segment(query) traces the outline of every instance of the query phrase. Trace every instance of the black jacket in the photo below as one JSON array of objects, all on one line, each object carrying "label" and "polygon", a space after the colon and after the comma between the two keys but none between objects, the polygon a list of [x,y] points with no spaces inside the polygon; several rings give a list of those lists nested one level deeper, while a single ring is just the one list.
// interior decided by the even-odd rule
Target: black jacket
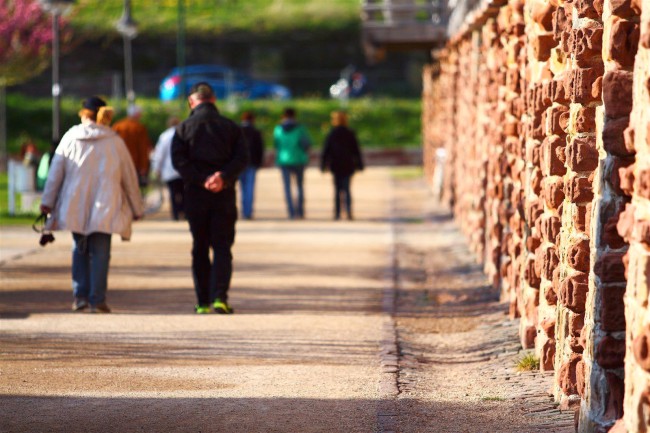
[{"label": "black jacket", "polygon": [[264,162],[264,144],[262,136],[259,130],[250,124],[242,124],[242,131],[247,142],[250,156],[249,165],[260,169]]},{"label": "black jacket", "polygon": [[344,126],[338,126],[331,129],[325,140],[324,148],[321,160],[321,169],[324,170],[329,168],[335,175],[344,176],[352,175],[357,170],[363,170],[364,166],[358,142],[355,133],[350,129]]},{"label": "black jacket", "polygon": [[215,105],[211,103],[202,103],[194,108],[188,118],[177,126],[172,142],[171,154],[173,167],[180,173],[186,186],[203,188],[204,183],[208,177],[217,171],[221,171],[226,188],[232,188],[240,174],[248,164],[248,155],[247,144],[239,126],[234,122],[220,115]]}]

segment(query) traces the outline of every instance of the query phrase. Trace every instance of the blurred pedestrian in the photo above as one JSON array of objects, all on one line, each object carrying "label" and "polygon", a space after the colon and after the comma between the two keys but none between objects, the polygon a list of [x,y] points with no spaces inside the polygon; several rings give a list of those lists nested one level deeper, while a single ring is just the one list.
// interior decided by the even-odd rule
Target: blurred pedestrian
[{"label": "blurred pedestrian", "polygon": [[184,213],[184,186],[183,181],[180,175],[174,168],[172,164],[171,153],[171,146],[176,126],[181,121],[176,117],[172,116],[168,120],[167,124],[168,128],[160,135],[155,148],[152,161],[152,170],[156,176],[166,183],[169,192],[171,212],[172,218],[177,222]]},{"label": "blurred pedestrian", "polygon": [[241,127],[247,143],[249,151],[249,164],[239,177],[241,189],[241,196],[242,214],[245,219],[252,219],[253,215],[254,191],[255,187],[256,173],[259,168],[262,167],[264,160],[264,144],[262,135],[259,130],[255,127],[254,122],[255,118],[253,113],[249,111],[245,111],[242,115]]},{"label": "blurred pedestrian", "polygon": [[342,202],[344,203],[348,219],[353,220],[352,205],[352,199],[350,189],[351,179],[355,171],[364,169],[364,165],[359,145],[354,131],[348,127],[348,118],[346,113],[342,111],[335,111],[330,114],[332,127],[325,140],[321,161],[321,170],[326,172],[327,168],[334,174],[335,198],[334,216],[336,220],[340,219]]},{"label": "blurred pedestrian", "polygon": [[[189,118],[178,125],[172,141],[172,160],[174,168],[181,174],[185,185],[185,211],[193,239],[192,256],[192,272],[198,302],[195,308],[197,314],[209,313],[211,304],[215,312],[221,314],[230,314],[234,311],[227,302],[232,272],[232,255],[231,250],[235,237],[235,225],[237,218],[235,183],[248,163],[248,152],[244,136],[239,125],[221,115],[216,106],[216,96],[211,86],[203,81],[192,86],[188,100],[191,111]],[[210,248],[212,252],[212,264],[210,260]]]},{"label": "blurred pedestrian", "polygon": [[41,211],[50,215],[44,228],[50,230],[67,230],[72,232],[73,240],[72,267],[72,281],[74,300],[72,306],[73,311],[81,311],[90,306],[90,312],[109,313],[110,309],[106,302],[106,295],[112,233],[119,234],[125,241],[131,238],[131,222],[142,217],[144,211],[134,166],[124,142],[109,126],[113,112],[101,98],[94,96],[83,101],[80,113],[81,122],[66,132],[57,148],[52,160],[42,199]]},{"label": "blurred pedestrian", "polygon": [[130,105],[127,110],[127,117],[117,122],[113,126],[113,130],[117,132],[125,142],[136,168],[140,187],[145,188],[148,184],[148,177],[150,165],[150,155],[153,148],[152,143],[145,125],[141,123],[142,109],[137,105]]},{"label": "blurred pedestrian", "polygon": [[[304,190],[303,186],[304,170],[309,161],[309,150],[311,146],[311,140],[305,127],[296,121],[296,111],[292,108],[286,108],[283,113],[281,123],[274,128],[274,145],[276,152],[276,163],[281,170],[289,219],[301,219],[305,218],[304,207]],[[292,179],[295,180],[297,192],[296,200],[294,200],[292,189]]]}]

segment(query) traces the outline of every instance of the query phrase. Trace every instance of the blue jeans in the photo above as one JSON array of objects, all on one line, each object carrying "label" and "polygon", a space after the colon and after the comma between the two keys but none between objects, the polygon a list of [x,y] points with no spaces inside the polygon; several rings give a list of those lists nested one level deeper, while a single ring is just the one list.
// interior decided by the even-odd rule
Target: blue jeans
[{"label": "blue jeans", "polygon": [[[288,214],[290,219],[299,218],[304,218],[304,192],[303,188],[304,170],[304,165],[297,165],[295,166],[281,166],[282,175],[285,195],[285,199],[287,204]],[[294,201],[292,192],[291,177],[295,178],[297,189],[297,200]]]},{"label": "blue jeans", "polygon": [[241,189],[241,196],[242,214],[245,219],[250,219],[253,215],[253,209],[254,193],[256,174],[257,168],[249,165],[241,174],[239,178]]},{"label": "blue jeans", "polygon": [[82,235],[77,233],[73,233],[72,276],[73,293],[75,297],[86,299],[94,306],[104,303],[106,298],[108,271],[110,258],[111,238],[110,234],[96,232],[89,235]]}]

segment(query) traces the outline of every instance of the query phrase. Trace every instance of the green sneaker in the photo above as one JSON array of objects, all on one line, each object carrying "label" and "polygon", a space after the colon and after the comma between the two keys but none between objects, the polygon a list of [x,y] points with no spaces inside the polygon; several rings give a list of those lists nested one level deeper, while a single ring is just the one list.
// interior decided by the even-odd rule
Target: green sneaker
[{"label": "green sneaker", "polygon": [[216,300],[213,304],[214,312],[218,314],[233,314],[234,310],[229,306],[227,302],[224,302],[220,300]]},{"label": "green sneaker", "polygon": [[209,314],[210,312],[210,308],[209,306],[201,305],[197,305],[196,304],[195,309],[196,314]]}]

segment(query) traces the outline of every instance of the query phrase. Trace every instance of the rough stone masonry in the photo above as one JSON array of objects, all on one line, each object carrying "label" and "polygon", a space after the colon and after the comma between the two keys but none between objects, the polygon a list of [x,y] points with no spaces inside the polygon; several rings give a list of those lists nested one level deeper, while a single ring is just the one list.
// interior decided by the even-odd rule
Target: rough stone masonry
[{"label": "rough stone masonry", "polygon": [[[483,0],[443,49],[433,53],[436,63],[424,69],[423,116],[425,171],[430,180],[442,177],[441,198],[450,205],[459,224],[494,285],[500,287],[503,300],[509,302],[511,318],[520,318],[520,340],[524,348],[534,348],[540,359],[540,369],[555,372],[554,396],[563,408],[575,408],[578,432],[650,432],[650,313],[648,309],[650,258],[650,0]],[[446,149],[444,165],[437,150]]]}]

